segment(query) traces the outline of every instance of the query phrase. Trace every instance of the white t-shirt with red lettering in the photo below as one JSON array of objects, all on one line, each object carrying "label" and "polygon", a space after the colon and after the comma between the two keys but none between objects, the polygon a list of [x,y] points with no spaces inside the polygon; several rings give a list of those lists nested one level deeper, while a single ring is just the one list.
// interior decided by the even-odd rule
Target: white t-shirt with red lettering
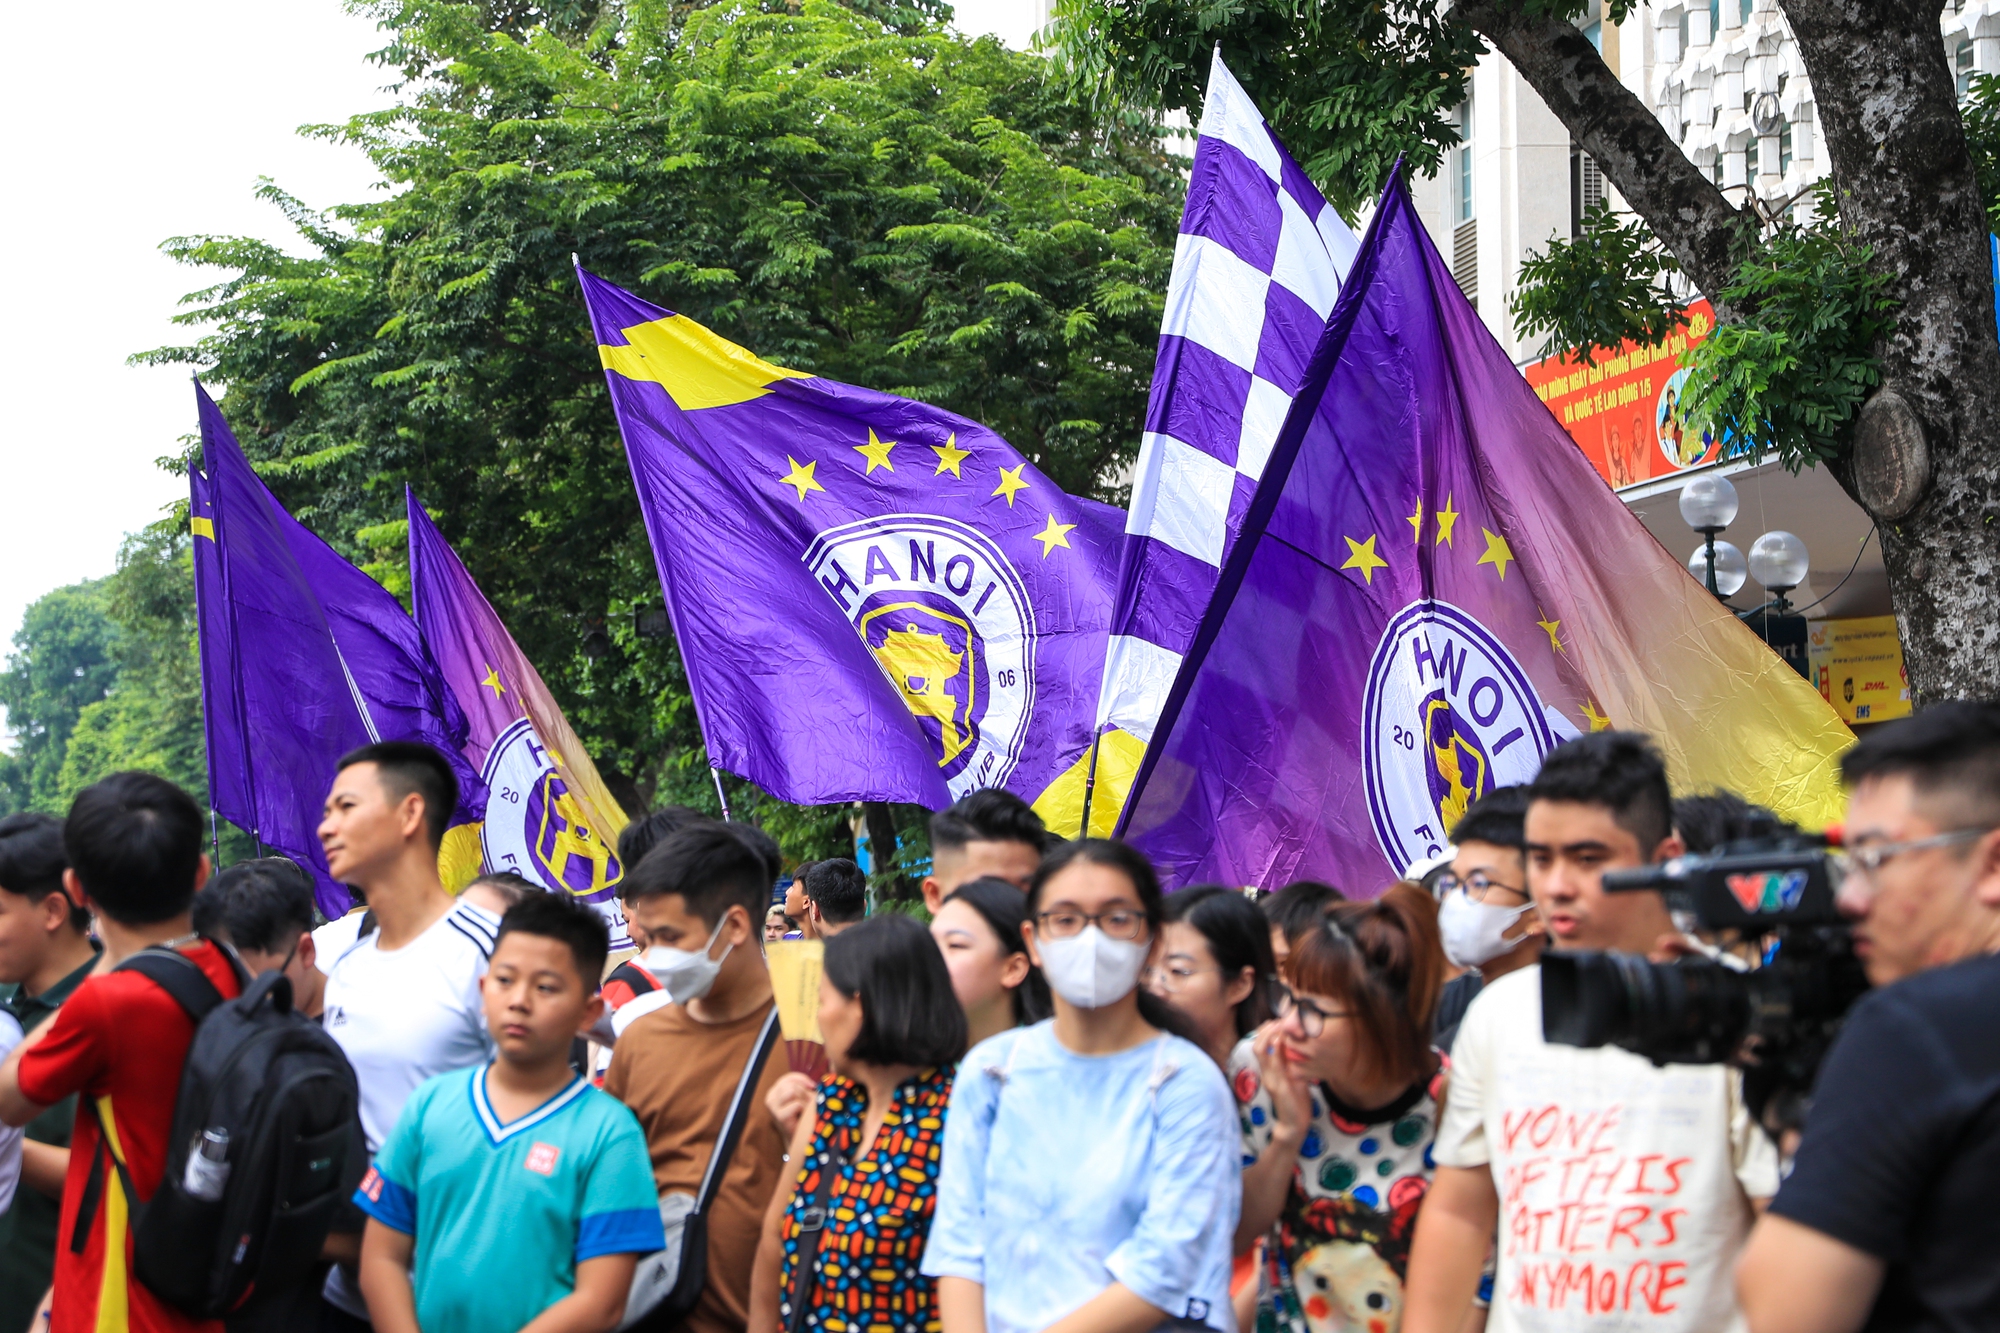
[{"label": "white t-shirt with red lettering", "polygon": [[1752,1219],[1748,1199],[1773,1196],[1779,1183],[1776,1150],[1742,1105],[1739,1075],[1717,1065],[1656,1067],[1641,1056],[1613,1047],[1587,1049],[1549,1044],[1543,1040],[1539,966],[1503,976],[1475,998],[1454,1043],[1450,1084],[1434,1152],[1438,1166],[1491,1169],[1500,1200],[1497,1270],[1488,1327],[1494,1333],[1630,1330],[1658,1333],[1726,1333],[1744,1328],[1734,1289],[1734,1268]]}]

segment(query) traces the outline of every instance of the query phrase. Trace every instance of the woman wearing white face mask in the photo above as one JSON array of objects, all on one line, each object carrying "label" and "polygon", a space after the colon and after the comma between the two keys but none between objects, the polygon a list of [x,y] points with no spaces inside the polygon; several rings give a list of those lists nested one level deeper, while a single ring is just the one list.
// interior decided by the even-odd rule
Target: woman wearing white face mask
[{"label": "woman wearing white face mask", "polygon": [[1063,845],[1046,858],[1031,883],[1025,938],[1053,993],[1054,1019],[1001,1033],[974,1048],[961,1066],[947,1121],[939,1200],[922,1270],[936,1279],[945,1333],[1143,1333],[1170,1323],[1235,1332],[1228,1296],[1232,1237],[1241,1201],[1234,1106],[1219,1069],[1198,1046],[1173,1032],[1181,1020],[1137,983],[1157,946],[1162,899],[1155,874],[1143,857],[1119,842],[1084,840]]},{"label": "woman wearing white face mask", "polygon": [[1546,936],[1545,927],[1534,910],[1526,886],[1524,822],[1527,803],[1526,786],[1499,787],[1471,804],[1451,832],[1456,848],[1450,868],[1435,882],[1439,905],[1439,927],[1446,957],[1465,972],[1446,985],[1439,1001],[1434,1040],[1439,1049],[1449,1052],[1468,1006],[1484,985],[1503,975],[1538,962]]}]

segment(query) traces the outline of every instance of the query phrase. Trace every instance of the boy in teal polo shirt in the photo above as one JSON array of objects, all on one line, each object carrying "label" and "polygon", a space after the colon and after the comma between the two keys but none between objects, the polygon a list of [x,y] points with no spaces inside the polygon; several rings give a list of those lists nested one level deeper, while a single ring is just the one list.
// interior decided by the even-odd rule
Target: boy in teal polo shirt
[{"label": "boy in teal polo shirt", "polygon": [[499,1054],[491,1065],[436,1076],[411,1095],[355,1198],[369,1215],[360,1268],[361,1287],[378,1333],[596,1333],[613,1328],[621,1316],[638,1256],[665,1247],[646,1141],[632,1112],[569,1067],[571,1045],[603,1012],[598,986],[608,947],[601,916],[564,895],[537,893],[506,912],[483,985],[484,1011]]}]

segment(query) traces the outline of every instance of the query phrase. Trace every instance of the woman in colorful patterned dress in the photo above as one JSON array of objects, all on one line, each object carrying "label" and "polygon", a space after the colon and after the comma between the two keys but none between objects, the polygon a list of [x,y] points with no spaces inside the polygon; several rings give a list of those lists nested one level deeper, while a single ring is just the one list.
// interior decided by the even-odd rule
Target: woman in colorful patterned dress
[{"label": "woman in colorful patterned dress", "polygon": [[1435,1173],[1432,1156],[1446,1063],[1428,1042],[1444,969],[1434,909],[1420,888],[1399,884],[1373,902],[1339,904],[1318,927],[1297,938],[1284,970],[1288,986],[1278,997],[1279,1018],[1238,1045],[1229,1072],[1242,1114],[1245,1194],[1239,1238],[1266,1232],[1265,1260],[1256,1309],[1258,1333],[1397,1333],[1403,1304],[1403,1282],[1417,1211]]},{"label": "woman in colorful patterned dress", "polygon": [[918,1271],[935,1205],[945,1117],[956,1064],[966,1049],[965,1020],[940,953],[926,928],[908,916],[889,914],[866,919],[826,940],[818,1018],[831,1070],[820,1082],[815,1104],[794,1130],[788,1159],[798,1171],[772,1198],[754,1270],[748,1333],[937,1333],[935,1282]]}]

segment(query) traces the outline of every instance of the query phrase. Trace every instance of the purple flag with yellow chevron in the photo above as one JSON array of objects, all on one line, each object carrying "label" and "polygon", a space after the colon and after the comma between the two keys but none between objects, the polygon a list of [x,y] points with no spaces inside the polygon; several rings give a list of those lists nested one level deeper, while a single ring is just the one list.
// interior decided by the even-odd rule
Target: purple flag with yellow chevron
[{"label": "purple flag with yellow chevron", "polygon": [[1687,574],[1610,491],[1484,328],[1419,221],[1397,171],[1389,184],[1285,421],[1134,784],[1123,831],[1177,883],[1205,880],[1272,886],[1311,876],[1367,897],[1443,846],[1465,806],[1494,787],[1532,779],[1550,748],[1585,729],[1633,727],[1659,741],[1677,787],[1724,786],[1814,828],[1837,814],[1841,801],[1834,760],[1852,738],[1822,697]]},{"label": "purple flag with yellow chevron", "polygon": [[939,807],[975,787],[1003,786],[1032,801],[1059,830],[1079,812],[1122,543],[1120,512],[1061,492],[1009,443],[979,423],[927,404],[775,366],[696,323],[578,270],[711,763],[791,802],[886,799]]}]

